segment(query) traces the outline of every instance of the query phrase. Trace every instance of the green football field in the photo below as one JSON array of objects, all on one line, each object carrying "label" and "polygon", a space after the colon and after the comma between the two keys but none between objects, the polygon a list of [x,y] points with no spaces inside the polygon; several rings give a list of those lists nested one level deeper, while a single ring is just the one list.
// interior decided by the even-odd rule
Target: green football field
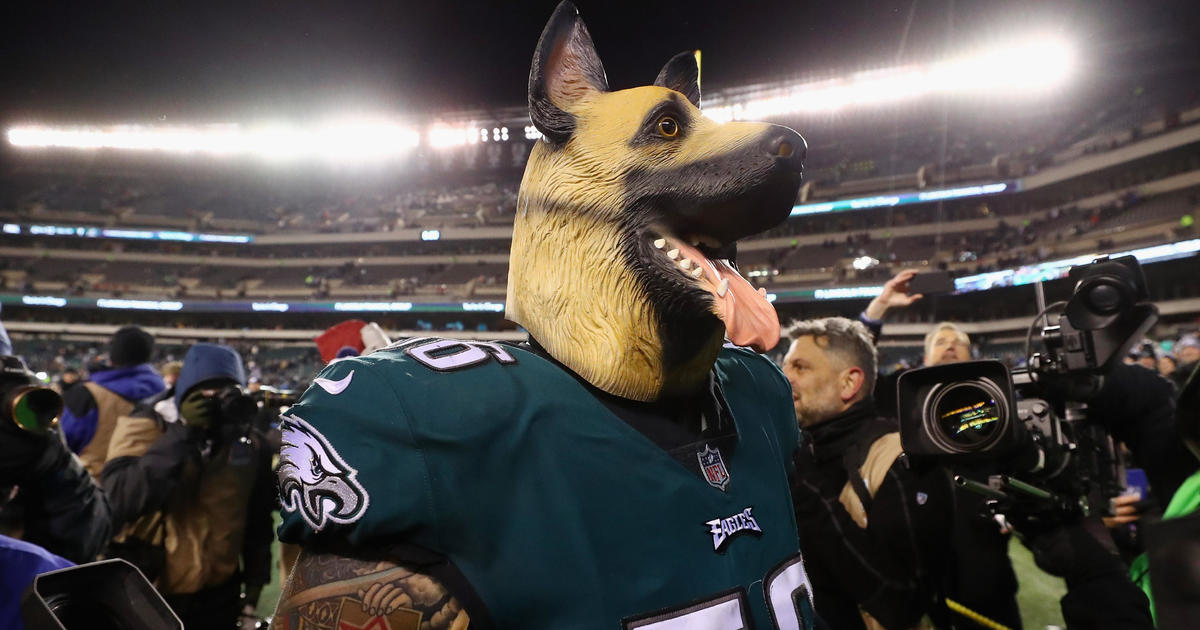
[{"label": "green football field", "polygon": [[[1029,551],[1013,538],[1010,544],[1010,554],[1020,585],[1018,597],[1025,630],[1042,630],[1048,626],[1065,627],[1059,606],[1059,600],[1065,593],[1065,583],[1060,579],[1046,574],[1036,567]],[[276,541],[272,546],[272,582],[265,587],[260,598],[259,611],[262,616],[269,616],[276,606],[281,586],[278,571],[279,546]]]},{"label": "green football field", "polygon": [[1035,565],[1031,553],[1019,542],[1014,538],[1010,542],[1009,552],[1019,583],[1018,600],[1025,630],[1042,630],[1048,626],[1065,627],[1060,608],[1059,601],[1066,591],[1065,583],[1062,579],[1046,574]]}]

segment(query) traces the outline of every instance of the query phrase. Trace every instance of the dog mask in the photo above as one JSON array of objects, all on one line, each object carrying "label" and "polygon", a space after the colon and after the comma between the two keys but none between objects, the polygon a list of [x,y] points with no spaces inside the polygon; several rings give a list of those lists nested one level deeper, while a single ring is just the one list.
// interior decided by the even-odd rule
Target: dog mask
[{"label": "dog mask", "polygon": [[795,203],[807,145],[801,135],[783,126],[746,122],[716,123],[700,113],[699,53],[683,52],[666,63],[654,85],[609,92],[605,74],[588,32],[572,3],[562,2],[541,34],[529,76],[530,117],[543,137],[532,150],[520,188],[512,242],[506,316],[527,329],[552,356],[598,388],[624,398],[646,401],[690,393],[706,379],[726,336],[734,343],[765,352],[778,342],[781,330],[773,306],[735,270],[736,241],[784,221]]}]

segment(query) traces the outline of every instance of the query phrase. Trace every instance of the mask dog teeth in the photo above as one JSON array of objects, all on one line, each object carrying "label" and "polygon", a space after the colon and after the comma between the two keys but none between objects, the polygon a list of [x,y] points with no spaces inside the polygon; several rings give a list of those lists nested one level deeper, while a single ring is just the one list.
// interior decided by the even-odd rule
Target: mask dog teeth
[{"label": "mask dog teeth", "polygon": [[685,258],[679,262],[679,266],[685,271],[687,271],[692,268],[692,263],[689,259]]},{"label": "mask dog teeth", "polygon": [[658,249],[663,249],[666,244],[666,240],[661,238],[660,238],[653,241],[654,247]]},{"label": "mask dog teeth", "polygon": [[667,252],[667,257],[672,260],[675,260],[679,258],[679,249],[672,249]]},{"label": "mask dog teeth", "polygon": [[703,274],[703,268],[697,266],[691,271],[690,275],[695,279],[699,279]]},{"label": "mask dog teeth", "polygon": [[717,293],[719,297],[724,297],[728,290],[729,286],[729,280],[726,278],[720,282],[717,289]]}]

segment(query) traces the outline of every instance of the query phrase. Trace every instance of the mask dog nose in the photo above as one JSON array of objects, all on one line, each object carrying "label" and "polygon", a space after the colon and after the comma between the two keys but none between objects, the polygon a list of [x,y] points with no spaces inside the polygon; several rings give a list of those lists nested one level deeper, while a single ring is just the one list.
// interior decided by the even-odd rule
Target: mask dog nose
[{"label": "mask dog nose", "polygon": [[807,143],[801,135],[793,130],[782,126],[777,126],[766,137],[764,144],[764,149],[767,154],[775,158],[778,163],[796,172],[802,172],[807,150]]}]

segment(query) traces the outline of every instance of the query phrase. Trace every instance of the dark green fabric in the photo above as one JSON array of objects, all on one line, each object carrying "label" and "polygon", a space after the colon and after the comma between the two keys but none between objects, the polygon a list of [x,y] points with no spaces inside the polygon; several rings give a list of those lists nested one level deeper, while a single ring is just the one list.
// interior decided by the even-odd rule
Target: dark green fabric
[{"label": "dark green fabric", "polygon": [[[707,599],[729,589],[743,589],[747,614],[758,629],[775,628],[764,597],[764,577],[799,551],[786,471],[799,438],[787,381],[772,362],[744,349],[724,348],[714,368],[740,434],[735,454],[724,456],[730,479],[725,492],[709,485],[609,411],[567,372],[534,354],[509,346],[495,346],[517,361],[506,365],[494,358],[457,371],[435,371],[405,352],[429,343],[420,341],[369,355],[335,362],[320,374],[325,383],[350,383],[337,395],[314,385],[288,413],[317,429],[367,493],[366,509],[348,523],[326,523],[318,533],[297,511],[284,509],[280,540],[370,549],[394,542],[411,542],[449,557],[468,579],[498,627],[506,628],[620,628],[620,620]],[[737,515],[748,507],[763,531],[733,536],[718,554],[707,521]],[[285,443],[298,440],[285,424]]]}]

